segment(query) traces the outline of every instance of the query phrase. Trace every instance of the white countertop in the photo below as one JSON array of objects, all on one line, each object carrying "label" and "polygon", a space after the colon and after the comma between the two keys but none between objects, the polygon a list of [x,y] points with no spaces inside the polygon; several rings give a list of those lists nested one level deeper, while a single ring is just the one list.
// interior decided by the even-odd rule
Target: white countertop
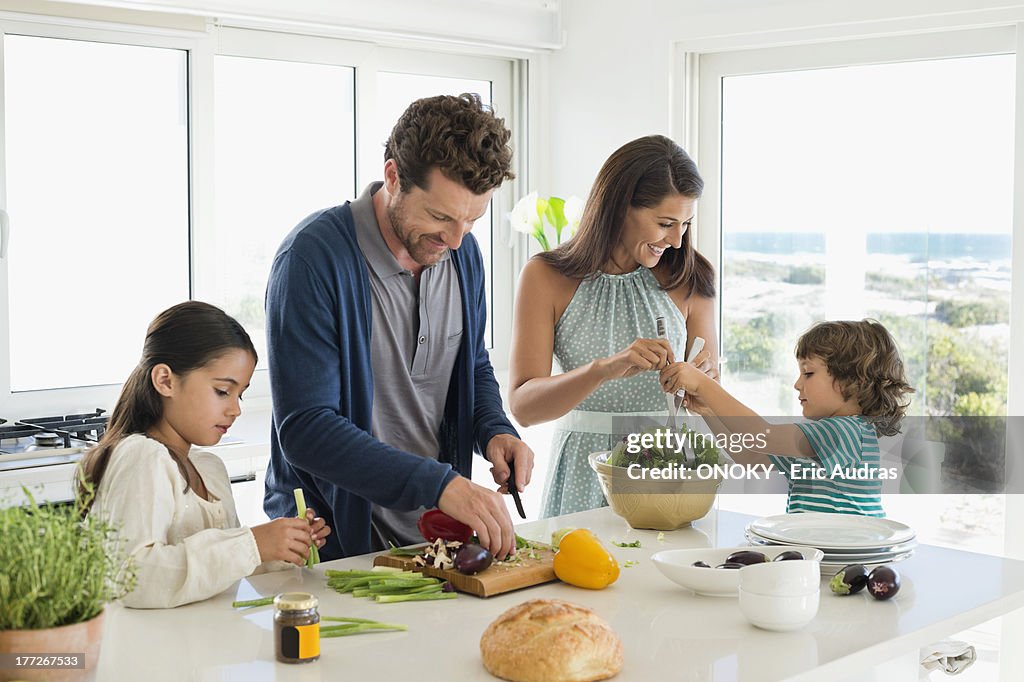
[{"label": "white countertop", "polygon": [[[655,552],[670,548],[743,545],[743,528],[752,517],[716,510],[690,528],[667,533],[660,543],[655,531],[636,531],[607,508],[520,525],[517,532],[528,538],[548,541],[551,531],[564,526],[590,527],[605,541],[623,566],[628,559],[640,564],[622,569],[618,582],[603,591],[589,591],[557,582],[485,599],[464,595],[449,601],[382,604],[335,593],[326,587],[323,569],[370,568],[369,555],[244,579],[236,587],[204,602],[170,610],[142,611],[112,607],[108,618],[97,680],[334,680],[403,679],[494,680],[481,665],[477,642],[487,625],[503,611],[523,601],[542,597],[563,599],[591,607],[609,621],[624,643],[626,665],[616,681],[661,679],[767,681],[790,679],[831,679],[853,675],[892,658],[916,654],[918,648],[972,626],[1024,606],[1024,562],[921,545],[914,556],[898,565],[903,579],[902,591],[890,602],[877,602],[864,593],[847,597],[832,596],[825,584],[817,619],[798,633],[775,633],[756,629],[742,618],[735,598],[701,597],[666,580],[648,558]],[[406,624],[409,632],[370,634],[323,640],[321,660],[304,666],[275,663],[272,633],[273,607],[234,611],[229,602],[293,590],[309,591],[320,596],[320,615],[359,617]],[[640,538],[641,549],[611,547],[609,540],[630,541]]]}]

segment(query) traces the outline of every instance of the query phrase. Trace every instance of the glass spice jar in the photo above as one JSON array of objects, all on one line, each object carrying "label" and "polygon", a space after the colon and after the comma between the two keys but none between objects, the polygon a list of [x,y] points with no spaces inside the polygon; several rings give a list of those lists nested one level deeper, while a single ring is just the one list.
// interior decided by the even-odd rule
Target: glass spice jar
[{"label": "glass spice jar", "polygon": [[305,663],[317,660],[320,655],[320,618],[318,610],[318,599],[312,594],[300,592],[290,592],[277,595],[274,600],[275,610],[274,620],[275,652],[277,661],[288,663]]}]

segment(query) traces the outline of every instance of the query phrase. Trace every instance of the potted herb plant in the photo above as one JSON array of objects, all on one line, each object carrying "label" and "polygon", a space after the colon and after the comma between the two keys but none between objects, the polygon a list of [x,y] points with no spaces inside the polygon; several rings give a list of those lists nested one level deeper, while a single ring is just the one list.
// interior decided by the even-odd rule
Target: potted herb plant
[{"label": "potted herb plant", "polygon": [[[85,678],[93,671],[98,660],[105,604],[126,595],[134,586],[134,567],[125,557],[124,547],[115,529],[106,521],[94,515],[86,515],[82,503],[64,505],[38,504],[26,489],[27,505],[0,508],[0,654],[30,655],[45,654],[64,656],[47,668],[34,669],[9,660],[4,664],[19,666],[0,670],[0,680],[69,680]],[[66,659],[77,654],[85,657],[81,667],[70,667],[77,663]]]}]

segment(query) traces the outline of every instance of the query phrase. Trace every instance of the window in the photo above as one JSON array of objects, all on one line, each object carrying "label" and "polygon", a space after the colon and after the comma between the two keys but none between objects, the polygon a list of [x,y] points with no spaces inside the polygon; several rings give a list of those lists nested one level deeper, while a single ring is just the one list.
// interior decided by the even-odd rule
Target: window
[{"label": "window", "polygon": [[10,329],[10,387],[13,392],[122,382],[137,359],[148,323],[160,309],[189,297],[188,208],[187,54],[185,50],[6,34],[3,43],[7,206],[11,227],[6,292]]},{"label": "window", "polygon": [[[794,346],[799,335],[816,320],[875,318],[884,323],[902,348],[914,394],[911,415],[1002,416],[1006,414],[1011,262],[1015,55],[1012,31],[996,30],[956,34],[701,57],[701,166],[714,188],[702,203],[703,227],[719,222],[721,241],[707,246],[720,257],[722,353],[729,359],[723,379],[743,400],[766,415],[796,415]],[[945,500],[904,495],[885,501],[889,513],[920,525],[923,537],[995,552],[1002,548],[1003,497]],[[955,534],[973,523],[981,532]],[[702,126],[719,119],[721,126]]]},{"label": "window", "polygon": [[[158,311],[189,297],[218,304],[244,323],[265,360],[264,293],[272,259],[283,237],[311,212],[347,201],[383,174],[383,141],[402,109],[417,96],[475,91],[512,125],[512,60],[386,48],[367,42],[220,27],[205,32],[125,30],[98,22],[0,22],[0,44],[3,82],[0,207],[11,219],[8,255],[0,261],[0,417],[20,417],[110,407],[140,351],[146,326]],[[503,188],[473,232],[484,250],[489,300],[497,282],[505,283],[488,319],[506,332],[511,320],[513,249],[492,250],[492,215],[504,215],[512,204]],[[256,399],[270,395],[265,371],[258,371],[248,396]]]},{"label": "window", "polygon": [[[390,135],[392,126],[409,104],[420,98],[435,95],[457,95],[468,92],[479,94],[485,105],[492,106],[491,83],[487,81],[381,71],[377,76],[377,118],[378,128],[377,137],[383,145]],[[489,311],[494,309],[492,266],[492,212],[491,207],[477,222],[472,231],[481,249],[485,270],[486,299]],[[485,331],[486,346],[493,347],[492,318],[489,314]]]},{"label": "window", "polygon": [[264,297],[272,260],[283,238],[307,215],[355,197],[355,129],[354,68],[341,66],[218,55],[214,62],[215,160],[215,266],[210,273],[210,300],[238,319],[246,328],[257,347],[262,366],[266,367]]}]

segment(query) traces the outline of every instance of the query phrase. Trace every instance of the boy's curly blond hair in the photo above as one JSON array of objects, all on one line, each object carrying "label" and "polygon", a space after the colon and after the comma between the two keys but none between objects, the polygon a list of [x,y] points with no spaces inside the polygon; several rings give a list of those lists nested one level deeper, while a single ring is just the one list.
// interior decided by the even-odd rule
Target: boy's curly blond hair
[{"label": "boy's curly blond hair", "polygon": [[886,328],[876,320],[867,319],[859,321],[828,321],[816,323],[798,339],[795,351],[797,359],[820,358],[837,384],[844,400],[855,399],[861,408],[861,413],[873,423],[879,435],[890,436],[897,434],[910,401],[905,395],[915,391],[907,382],[902,358],[896,343]]}]

